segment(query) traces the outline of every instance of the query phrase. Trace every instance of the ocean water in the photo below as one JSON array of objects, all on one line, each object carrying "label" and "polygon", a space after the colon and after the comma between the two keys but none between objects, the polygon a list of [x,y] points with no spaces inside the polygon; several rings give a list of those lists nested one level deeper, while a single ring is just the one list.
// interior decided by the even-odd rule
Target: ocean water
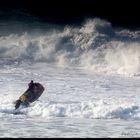
[{"label": "ocean water", "polygon": [[[0,131],[0,137],[13,137],[18,138],[22,137],[26,138],[67,137],[73,138],[78,137],[140,137],[140,101],[139,103],[140,94],[140,30],[133,30],[121,28],[113,28],[110,22],[98,18],[88,19],[82,24],[78,26],[73,26],[67,25],[62,27],[46,24],[36,23],[30,24],[28,29],[27,25],[18,23],[6,24],[1,24],[0,41],[0,120],[1,124]],[[36,82],[40,82],[46,88],[39,100],[33,103],[27,108],[20,108],[21,114],[14,114],[15,111],[13,102],[28,88],[28,84],[32,79]],[[9,30],[11,28],[14,30]]]}]

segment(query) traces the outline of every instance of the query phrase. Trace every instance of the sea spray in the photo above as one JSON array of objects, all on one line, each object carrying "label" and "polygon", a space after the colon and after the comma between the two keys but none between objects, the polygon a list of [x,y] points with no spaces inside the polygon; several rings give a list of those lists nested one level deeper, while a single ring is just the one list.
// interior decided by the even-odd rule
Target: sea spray
[{"label": "sea spray", "polygon": [[0,65],[8,65],[28,63],[31,64],[43,62],[44,63],[52,63],[56,64],[60,66],[81,66],[85,68],[94,72],[99,72],[111,74],[111,73],[115,74],[132,75],[139,75],[140,71],[140,53],[139,49],[140,43],[139,41],[140,37],[139,31],[131,31],[124,29],[114,29],[109,22],[98,18],[89,19],[81,25],[77,26],[64,26],[63,30],[59,29],[51,28],[53,29],[48,31],[46,28],[46,33],[41,33],[41,32],[33,34],[27,31],[22,34],[15,33],[0,37],[0,59],[1,57]]}]

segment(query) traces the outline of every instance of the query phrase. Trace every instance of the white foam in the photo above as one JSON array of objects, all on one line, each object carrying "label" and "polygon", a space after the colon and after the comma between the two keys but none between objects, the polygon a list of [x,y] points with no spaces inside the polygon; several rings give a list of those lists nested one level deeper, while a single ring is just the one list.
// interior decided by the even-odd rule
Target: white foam
[{"label": "white foam", "polygon": [[[56,102],[40,103],[36,103],[30,107],[26,109],[26,115],[29,117],[33,117],[37,116],[45,119],[49,118],[62,117],[78,118],[82,118],[103,119],[140,119],[139,113],[140,115],[140,110],[138,105],[130,104],[131,103],[119,104],[115,103],[113,104],[105,102],[107,101],[100,100],[98,101],[78,102],[64,103]],[[2,111],[2,110],[0,111],[1,113]]]},{"label": "white foam", "polygon": [[102,72],[110,74],[111,73],[127,75],[139,75],[140,71],[140,64],[139,37],[140,39],[139,31],[131,31],[123,29],[119,30],[112,28],[111,24],[107,21],[96,18],[94,19],[89,19],[80,26],[78,27],[69,27],[71,26],[64,27],[64,30],[58,30],[52,29],[54,30],[41,34],[42,33],[36,34],[31,34],[27,32],[20,35],[16,34],[12,34],[5,36],[0,36],[0,55],[1,59],[0,64],[3,65],[15,64],[17,65],[26,63],[27,64],[43,62],[48,63],[55,63],[61,66],[71,65],[76,66],[82,66],[89,70],[96,72]]}]

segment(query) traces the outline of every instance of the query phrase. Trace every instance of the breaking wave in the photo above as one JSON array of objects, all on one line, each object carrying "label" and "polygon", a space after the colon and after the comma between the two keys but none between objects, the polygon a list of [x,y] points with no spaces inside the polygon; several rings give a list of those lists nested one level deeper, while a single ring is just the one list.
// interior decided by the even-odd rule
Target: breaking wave
[{"label": "breaking wave", "polygon": [[[94,101],[93,103],[92,101],[86,102],[62,103],[52,102],[45,104],[37,104],[32,108],[31,108],[27,111],[27,115],[32,116],[32,115],[44,117],[66,117],[87,118],[106,119],[139,119],[139,115],[140,109],[139,111],[139,106],[133,105],[118,105],[108,104],[107,102],[101,100],[97,102]],[[36,110],[38,111],[33,111]]]},{"label": "breaking wave", "polygon": [[[47,103],[43,102],[37,102],[33,104],[28,108],[21,108],[19,113],[18,115],[20,116],[14,116],[17,117],[26,117],[24,116],[32,117],[34,116],[44,118],[44,119],[58,117],[80,118],[102,119],[140,119],[140,110],[139,106],[132,104],[126,103],[128,104],[117,104],[109,103],[105,101],[101,100],[96,101],[74,102],[62,103],[64,102],[53,102],[51,101]],[[0,114],[1,116],[7,114],[7,115],[11,114],[13,116],[14,112],[15,114],[16,112],[14,109],[13,104],[11,107],[11,102],[9,105],[3,106],[0,107]]]},{"label": "breaking wave", "polygon": [[112,73],[116,74],[131,75],[140,75],[140,30],[133,31],[126,29],[113,29],[111,24],[107,21],[101,19],[95,18],[93,19],[89,19],[85,21],[82,25],[76,26],[66,26],[62,29],[58,29],[53,28],[50,30],[45,29],[45,30],[42,34],[41,32],[33,34],[27,31],[23,32],[22,34],[14,33],[8,35],[0,36],[0,66],[7,65],[20,65],[25,63],[30,64],[43,62],[44,63],[53,63],[62,66],[70,65],[73,66],[80,66],[93,71],[94,72]]}]

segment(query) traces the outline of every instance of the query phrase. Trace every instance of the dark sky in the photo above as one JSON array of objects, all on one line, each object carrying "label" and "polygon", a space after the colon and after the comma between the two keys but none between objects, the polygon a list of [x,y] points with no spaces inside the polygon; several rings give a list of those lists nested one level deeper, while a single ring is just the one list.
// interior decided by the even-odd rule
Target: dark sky
[{"label": "dark sky", "polygon": [[124,26],[140,27],[140,10],[138,1],[133,0],[126,0],[128,1],[120,0],[74,0],[64,0],[66,1],[58,0],[8,0],[1,0],[0,3],[0,9],[10,11],[9,9],[19,10],[29,14],[35,16],[42,18],[46,21],[57,23],[66,23],[79,22],[83,20],[84,18],[89,17],[98,17],[106,19],[110,21],[113,25]]}]

